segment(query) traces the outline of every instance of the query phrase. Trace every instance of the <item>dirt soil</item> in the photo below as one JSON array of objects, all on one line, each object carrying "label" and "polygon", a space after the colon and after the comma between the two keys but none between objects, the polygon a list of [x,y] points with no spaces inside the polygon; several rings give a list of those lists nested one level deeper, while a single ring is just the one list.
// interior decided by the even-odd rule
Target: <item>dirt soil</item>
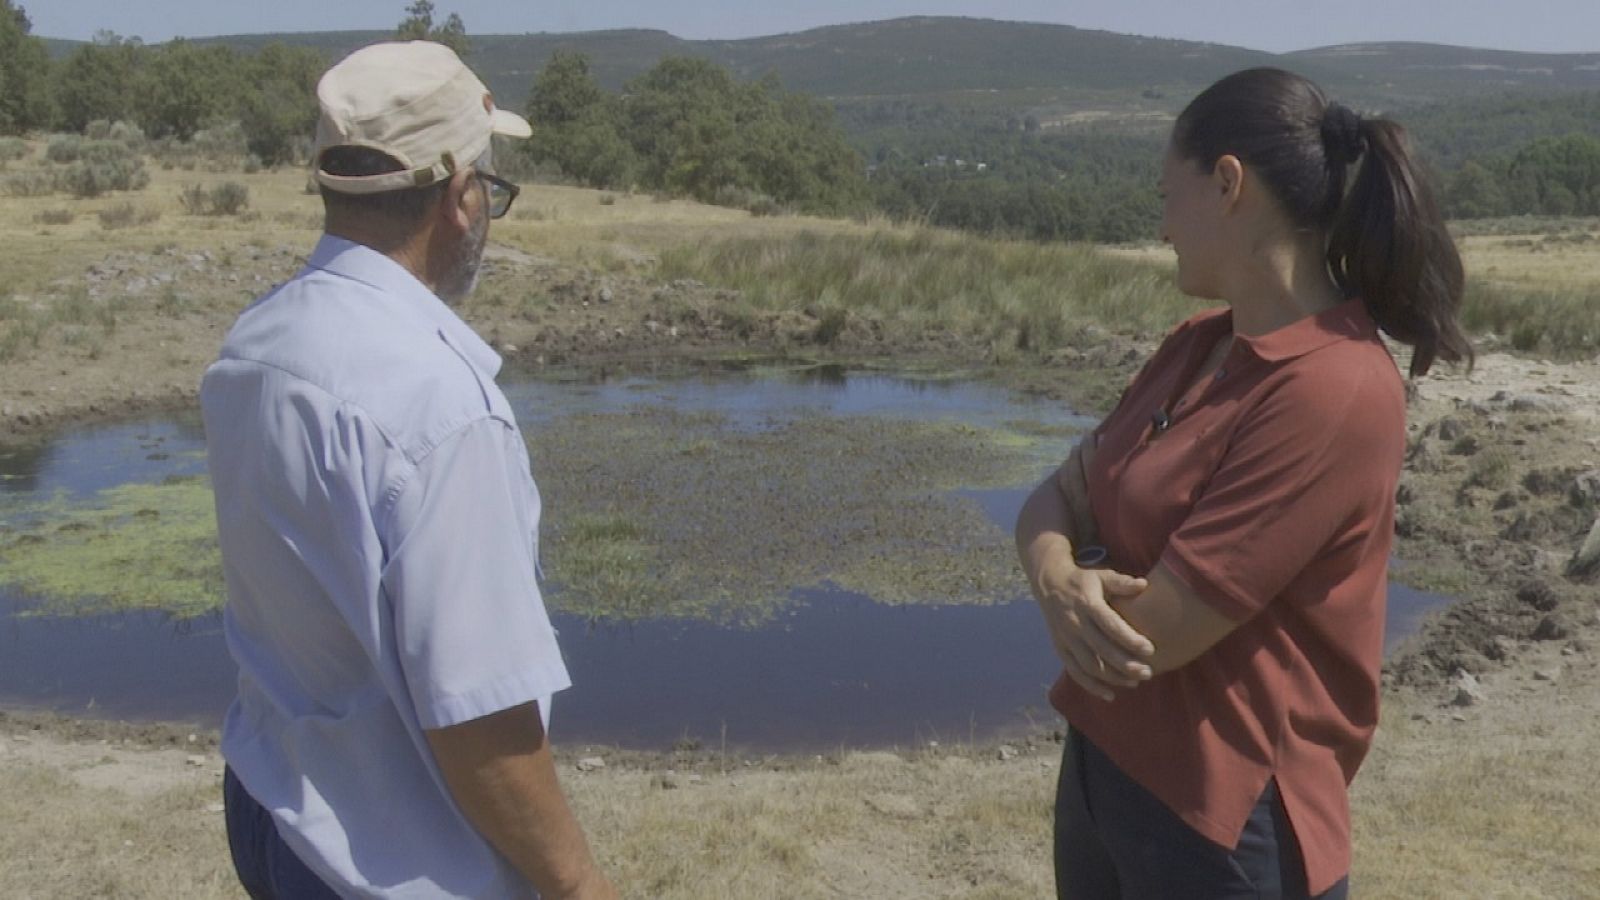
[{"label": "dirt soil", "polygon": [[[1357,783],[1358,871],[1377,896],[1600,896],[1600,828],[1590,762],[1600,707],[1600,360],[1557,364],[1486,351],[1471,376],[1445,372],[1419,382],[1410,414],[1410,451],[1399,498],[1398,578],[1463,598],[1400,648],[1386,669],[1386,719],[1372,760]],[[1047,814],[1055,748],[1049,728],[1022,745],[902,749],[899,753],[731,760],[713,753],[627,754],[601,748],[562,748],[570,788],[606,859],[638,896],[1037,896],[1048,890]],[[960,367],[1088,409],[1100,408],[1149,350],[1145,342],[1109,335],[1100,346],[1065,349],[1042,364],[990,366],[989,348],[937,331],[903,335],[856,316],[838,330],[800,313],[729,319],[725,292],[693,282],[656,284],[639,275],[594,273],[501,248],[465,316],[519,368],[649,372],[773,356]],[[0,822],[0,895],[232,896],[215,808],[220,767],[215,733],[183,724],[116,724],[13,711],[0,715]],[[199,375],[246,298],[294,270],[305,248],[278,245],[216,255],[175,250],[115,254],[28,300],[46,306],[68,291],[129,309],[97,345],[51,342],[0,366],[0,446],[41,441],[66,423],[117,418],[156,407],[192,408]],[[1478,821],[1429,807],[1441,789],[1472,810],[1484,785],[1498,785],[1501,818]],[[706,816],[743,824],[766,849],[748,859],[718,846]],[[129,821],[89,840],[81,832],[113,803]],[[49,853],[21,832],[58,833],[64,848]],[[1537,801],[1524,835],[1513,834],[1517,804]],[[641,829],[684,827],[675,849]],[[1482,778],[1441,780],[1475,760],[1487,767]],[[728,886],[706,891],[693,866],[718,872]],[[987,833],[1015,822],[1021,830],[1001,840]],[[59,797],[61,822],[38,818]],[[1477,845],[1460,836],[1480,827],[1492,832]],[[181,292],[159,277],[181,270]],[[1451,871],[1473,871],[1474,883],[1454,882]]]}]

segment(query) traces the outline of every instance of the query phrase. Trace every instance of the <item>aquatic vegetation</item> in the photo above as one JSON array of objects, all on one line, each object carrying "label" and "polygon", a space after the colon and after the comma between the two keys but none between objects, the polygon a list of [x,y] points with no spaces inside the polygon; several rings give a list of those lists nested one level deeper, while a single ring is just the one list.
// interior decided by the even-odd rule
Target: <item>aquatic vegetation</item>
[{"label": "aquatic vegetation", "polygon": [[0,582],[41,601],[41,612],[78,614],[146,608],[166,609],[183,618],[215,610],[223,600],[224,588],[217,545],[212,494],[207,480],[187,477],[158,484],[127,484],[100,492],[88,503],[75,503],[59,498],[6,512],[12,532],[0,536]]},{"label": "aquatic vegetation", "polygon": [[[796,588],[832,585],[888,602],[987,602],[1019,594],[1008,536],[956,489],[1015,486],[1033,481],[1058,455],[1062,438],[1051,428],[1038,434],[955,422],[802,413],[740,420],[718,414],[638,406],[622,412],[568,414],[530,428],[533,466],[546,500],[542,555],[552,608],[602,619],[689,617],[758,623],[785,605]],[[211,492],[204,478],[172,478],[158,484],[126,484],[76,500],[65,495],[0,512],[0,586],[36,599],[40,612],[77,614],[152,607],[186,617],[216,610],[225,598]]]},{"label": "aquatic vegetation", "polygon": [[593,617],[704,616],[727,620],[761,620],[780,607],[797,587],[833,585],[889,602],[988,602],[1020,593],[1008,537],[970,500],[952,495],[956,488],[1010,487],[1037,479],[1045,456],[1036,437],[959,423],[821,416],[779,421],[762,430],[739,429],[721,416],[642,408],[627,412],[573,416],[531,434],[533,464],[550,512],[544,554],[556,607]]}]

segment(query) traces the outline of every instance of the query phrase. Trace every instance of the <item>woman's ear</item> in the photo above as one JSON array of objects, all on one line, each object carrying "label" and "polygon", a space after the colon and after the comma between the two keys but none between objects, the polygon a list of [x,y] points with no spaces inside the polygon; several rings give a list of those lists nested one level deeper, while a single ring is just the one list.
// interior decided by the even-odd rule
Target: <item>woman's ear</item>
[{"label": "woman's ear", "polygon": [[1218,159],[1214,167],[1212,175],[1214,185],[1220,194],[1226,209],[1231,209],[1238,201],[1243,190],[1244,172],[1241,161],[1235,155],[1225,154]]}]

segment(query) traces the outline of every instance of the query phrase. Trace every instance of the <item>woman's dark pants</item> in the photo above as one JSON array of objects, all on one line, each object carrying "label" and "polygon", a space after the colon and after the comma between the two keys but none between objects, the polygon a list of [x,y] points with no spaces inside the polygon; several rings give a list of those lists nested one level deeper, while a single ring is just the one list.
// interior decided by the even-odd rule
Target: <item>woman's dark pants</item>
[{"label": "woman's dark pants", "polygon": [[[1303,859],[1272,780],[1249,817],[1237,849],[1230,851],[1201,836],[1140,785],[1129,778],[1093,744],[1073,730],[1065,742],[1055,810],[1055,866],[1058,900],[1287,900],[1307,900]],[[1318,900],[1343,900],[1348,894],[1347,880],[1342,880]]]},{"label": "woman's dark pants", "polygon": [[252,900],[337,900],[338,895],[304,865],[282,840],[270,813],[247,792],[229,767],[224,773],[224,798],[226,825],[232,859],[238,878]]}]

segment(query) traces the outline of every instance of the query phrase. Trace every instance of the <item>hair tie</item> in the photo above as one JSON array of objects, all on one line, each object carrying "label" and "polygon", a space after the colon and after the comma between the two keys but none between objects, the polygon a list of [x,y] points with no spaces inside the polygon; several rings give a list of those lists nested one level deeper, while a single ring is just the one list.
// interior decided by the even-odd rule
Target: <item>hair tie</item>
[{"label": "hair tie", "polygon": [[1347,106],[1334,102],[1326,107],[1321,126],[1321,133],[1326,155],[1330,164],[1342,166],[1357,161],[1367,149],[1367,142],[1362,130],[1362,117]]}]

